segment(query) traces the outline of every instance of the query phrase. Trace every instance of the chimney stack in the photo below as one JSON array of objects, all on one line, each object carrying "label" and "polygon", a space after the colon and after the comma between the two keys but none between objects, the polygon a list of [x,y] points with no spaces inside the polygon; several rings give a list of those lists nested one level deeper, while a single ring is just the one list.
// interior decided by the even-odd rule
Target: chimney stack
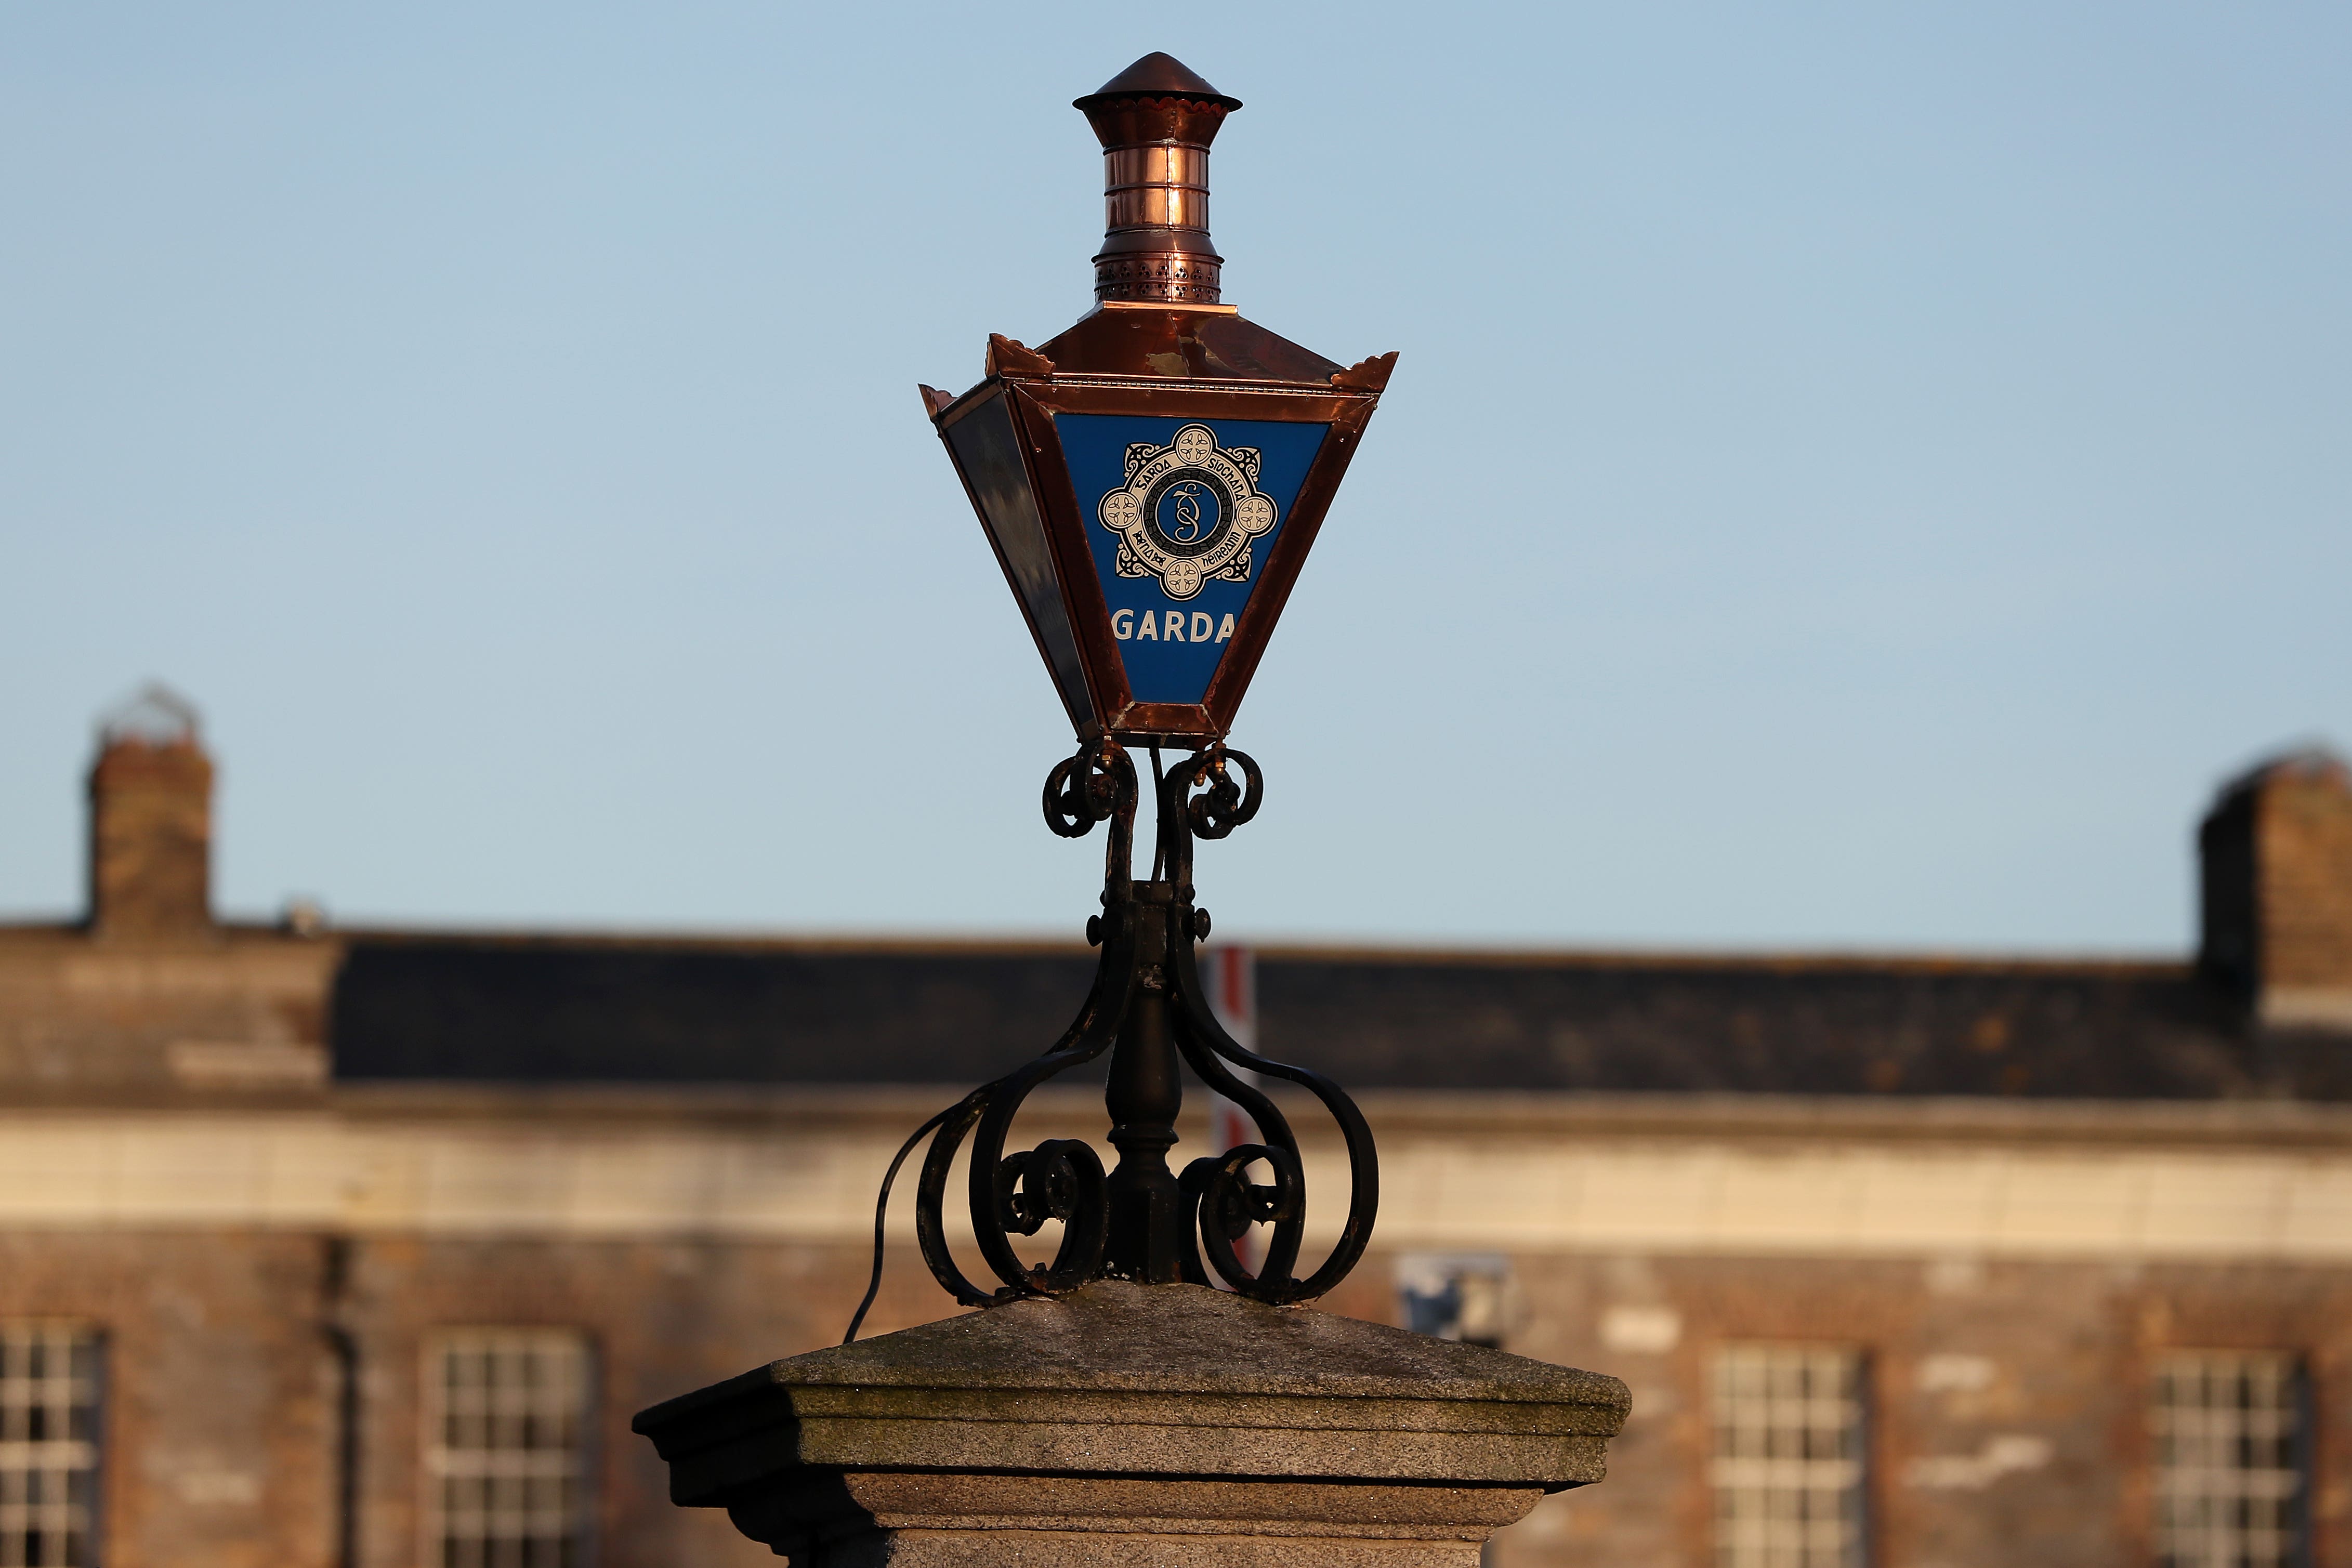
[{"label": "chimney stack", "polygon": [[100,750],[90,774],[89,925],[100,938],[152,939],[198,936],[212,929],[209,893],[213,765],[197,741],[197,715],[188,703],[160,685],[151,685],[100,722]]},{"label": "chimney stack", "polygon": [[2268,761],[2226,788],[2200,828],[2202,929],[2200,967],[2240,995],[2257,1021],[2269,1026],[2352,1031],[2352,768],[2328,752],[2312,750]]}]

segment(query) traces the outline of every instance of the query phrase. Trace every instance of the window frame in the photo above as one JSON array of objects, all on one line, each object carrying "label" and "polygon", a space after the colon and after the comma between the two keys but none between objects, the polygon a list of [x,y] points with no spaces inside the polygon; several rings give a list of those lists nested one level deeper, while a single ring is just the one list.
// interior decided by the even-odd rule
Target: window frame
[{"label": "window frame", "polygon": [[[88,1436],[40,1438],[39,1444],[83,1445],[88,1453],[86,1494],[80,1506],[87,1511],[81,1537],[87,1556],[79,1563],[44,1557],[42,1568],[100,1568],[106,1559],[105,1523],[110,1344],[105,1326],[87,1319],[58,1315],[0,1319],[0,1383],[4,1381],[13,1337],[33,1333],[61,1335],[68,1348],[68,1428],[70,1435],[73,1410],[88,1409]],[[74,1353],[85,1346],[89,1357],[87,1406],[73,1402],[72,1387],[83,1375],[73,1368]],[[60,1472],[28,1464],[16,1468],[18,1473],[73,1473],[71,1466]],[[8,1532],[0,1529],[0,1561],[6,1560]],[[69,1492],[62,1506],[69,1512],[75,1506]],[[20,1440],[0,1437],[0,1454],[9,1443]],[[69,1542],[73,1535],[69,1519],[66,1534]],[[45,1372],[42,1382],[55,1377]]]},{"label": "window frame", "polygon": [[[2273,1347],[2184,1345],[2163,1348],[2150,1355],[2145,1384],[2144,1428],[2147,1444],[2147,1561],[2158,1568],[2196,1568],[2204,1562],[2265,1562],[2276,1568],[2307,1568],[2313,1559],[2313,1492],[2315,1477],[2315,1391],[2307,1356],[2300,1351]],[[2176,1466],[2166,1461],[2166,1414],[2187,1407],[2204,1412],[2225,1407],[2205,1405],[2190,1407],[2166,1404],[2165,1390],[2179,1384],[2177,1367],[2196,1363],[2200,1386],[2210,1387],[2216,1364],[2235,1364],[2235,1376],[2242,1380],[2251,1363],[2267,1362],[2283,1374],[2275,1380],[2284,1396],[2266,1409],[2284,1412],[2292,1425],[2281,1439],[2286,1466],[2232,1466],[2237,1473],[2287,1474],[2294,1486],[2283,1501],[2284,1545],[2274,1557],[2249,1559],[2242,1538],[2219,1558],[2173,1552],[2166,1509],[2176,1494],[2167,1484],[2168,1474],[2212,1467]],[[2222,1500],[2244,1501],[2249,1495],[2242,1489]]]},{"label": "window frame", "polygon": [[[1741,1463],[1851,1466],[1851,1475],[1836,1490],[1852,1497],[1852,1514],[1842,1521],[1847,1532],[1834,1568],[1868,1568],[1878,1560],[1875,1523],[1878,1475],[1875,1358],[1869,1348],[1848,1341],[1724,1340],[1710,1346],[1706,1364],[1708,1454],[1705,1474],[1710,1529],[1707,1562],[1715,1568],[1761,1568],[1756,1560],[1770,1561],[1771,1544],[1756,1547],[1727,1534],[1727,1526],[1736,1522],[1726,1496],[1746,1490],[1810,1495],[1823,1489],[1807,1484],[1780,1488],[1727,1479],[1726,1468]],[[1847,1453],[1834,1458],[1725,1453],[1725,1433],[1743,1425],[1733,1420],[1727,1381],[1735,1357],[1768,1357],[1764,1374],[1768,1385],[1760,1396],[1767,1410],[1785,1398],[1770,1389],[1770,1357],[1838,1358],[1847,1382],[1838,1400],[1851,1407],[1851,1418],[1835,1429]],[[1809,1434],[1833,1429],[1809,1425],[1784,1428],[1768,1416],[1758,1429],[1769,1434],[1779,1429]],[[1796,1550],[1810,1560],[1815,1549],[1801,1542]],[[1798,1397],[1810,1404],[1822,1397],[1810,1391]]]},{"label": "window frame", "polygon": [[[573,1355],[577,1376],[571,1445],[572,1492],[571,1510],[572,1568],[593,1568],[599,1555],[602,1495],[600,1423],[602,1385],[600,1347],[594,1334],[578,1325],[549,1323],[464,1323],[441,1326],[427,1333],[421,1347],[418,1437],[419,1526],[415,1558],[421,1568],[442,1568],[448,1562],[450,1513],[446,1501],[449,1454],[459,1451],[446,1441],[449,1388],[449,1354],[471,1346],[495,1353],[499,1342],[564,1343]],[[484,1448],[473,1452],[551,1452],[555,1450]]]}]

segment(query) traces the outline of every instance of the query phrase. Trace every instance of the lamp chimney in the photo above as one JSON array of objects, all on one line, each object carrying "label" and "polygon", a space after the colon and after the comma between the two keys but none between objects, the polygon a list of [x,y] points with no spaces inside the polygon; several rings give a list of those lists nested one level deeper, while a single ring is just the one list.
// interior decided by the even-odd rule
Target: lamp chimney
[{"label": "lamp chimney", "polygon": [[1097,301],[1216,306],[1221,300],[1221,260],[1208,233],[1208,162],[1210,145],[1226,114],[1242,107],[1165,52],[1153,52],[1136,61],[1094,93],[1073,101],[1088,119],[1105,152],[1106,237],[1095,261]]}]

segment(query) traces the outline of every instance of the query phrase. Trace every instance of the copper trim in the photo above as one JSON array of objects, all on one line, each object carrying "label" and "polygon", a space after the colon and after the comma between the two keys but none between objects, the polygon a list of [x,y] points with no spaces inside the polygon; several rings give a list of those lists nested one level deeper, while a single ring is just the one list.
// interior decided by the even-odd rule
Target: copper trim
[{"label": "copper trim", "polygon": [[[1087,666],[1089,693],[1100,731],[1136,743],[1218,740],[1228,731],[1380,393],[1292,384],[1202,383],[1182,380],[1123,381],[1056,375],[1008,387],[1038,486],[1037,494],[1061,567],[1064,597]],[[1234,641],[1198,704],[1137,702],[1111,629],[1108,608],[1086,532],[1092,516],[1074,490],[1055,416],[1063,413],[1273,419],[1328,424],[1331,429],[1311,460],[1286,521],[1263,564],[1260,585],[1242,612]]]},{"label": "copper trim", "polygon": [[1148,300],[1106,299],[1097,301],[1097,308],[1110,310],[1133,309],[1162,311],[1175,309],[1225,315],[1238,315],[1238,307],[1225,304],[1207,304],[1196,302],[1176,302]]}]

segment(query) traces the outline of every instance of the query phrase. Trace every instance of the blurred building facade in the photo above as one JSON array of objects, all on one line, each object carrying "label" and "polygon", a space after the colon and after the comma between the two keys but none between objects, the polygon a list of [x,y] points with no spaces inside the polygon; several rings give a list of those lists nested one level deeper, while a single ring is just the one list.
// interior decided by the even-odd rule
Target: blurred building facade
[{"label": "blurred building facade", "polygon": [[[2193,958],[2138,963],[1266,949],[1256,962],[1262,1044],[1357,1090],[1381,1141],[1383,1201],[1374,1253],[1326,1307],[1624,1375],[1635,1407],[1606,1485],[1552,1500],[1496,1541],[1497,1563],[1771,1568],[2171,1563],[2352,1567],[2352,775],[2315,754],[2264,766],[2225,789],[2202,825],[2203,940]],[[769,1560],[715,1515],[674,1508],[628,1415],[666,1396],[838,1338],[866,1281],[875,1183],[901,1137],[931,1111],[1036,1051],[1068,1021],[1093,968],[1084,946],[529,937],[331,930],[309,909],[272,927],[220,922],[208,902],[211,769],[186,705],[155,693],[110,720],[92,771],[88,918],[0,928],[0,1563],[143,1568],[669,1568]],[[900,1226],[871,1333],[945,1314]],[[1036,1135],[1098,1135],[1099,1099],[1077,1087],[1036,1101]]]}]

